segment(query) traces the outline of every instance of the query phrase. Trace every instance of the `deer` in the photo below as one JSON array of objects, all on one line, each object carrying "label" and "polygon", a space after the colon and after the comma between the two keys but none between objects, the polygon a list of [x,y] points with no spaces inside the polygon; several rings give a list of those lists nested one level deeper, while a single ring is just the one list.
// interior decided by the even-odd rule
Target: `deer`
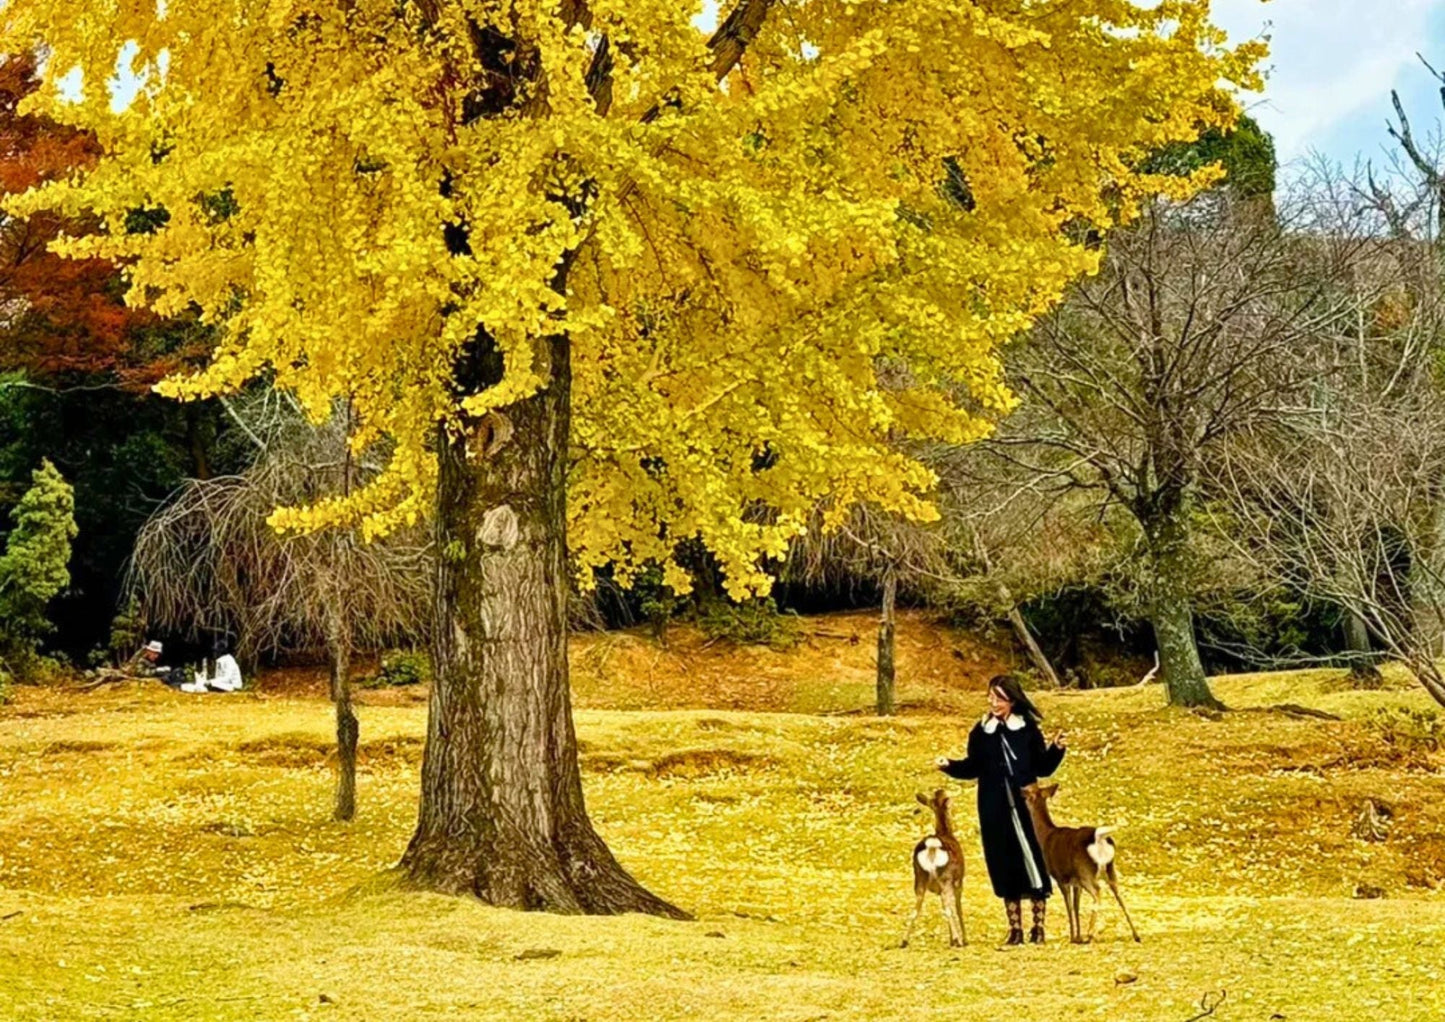
[{"label": "deer", "polygon": [[960,947],[967,944],[962,913],[961,898],[965,869],[962,849],[952,830],[948,812],[949,800],[942,788],[935,790],[931,798],[921,793],[916,794],[917,801],[934,812],[935,826],[933,833],[924,837],[914,846],[912,859],[916,900],[915,908],[900,945],[907,948],[928,893],[937,893],[940,897],[943,911],[949,927],[950,947]]},{"label": "deer", "polygon": [[[1058,791],[1058,785],[1041,786],[1035,783],[1024,787],[1023,791],[1047,869],[1058,885],[1063,896],[1069,921],[1071,943],[1087,943],[1093,940],[1100,899],[1100,875],[1104,878],[1125,917],[1135,942],[1141,941],[1120,895],[1115,864],[1116,845],[1109,835],[1116,827],[1059,827],[1052,820],[1047,803]],[[1080,911],[1080,899],[1082,891],[1088,891],[1094,899],[1087,936],[1083,932]]]}]

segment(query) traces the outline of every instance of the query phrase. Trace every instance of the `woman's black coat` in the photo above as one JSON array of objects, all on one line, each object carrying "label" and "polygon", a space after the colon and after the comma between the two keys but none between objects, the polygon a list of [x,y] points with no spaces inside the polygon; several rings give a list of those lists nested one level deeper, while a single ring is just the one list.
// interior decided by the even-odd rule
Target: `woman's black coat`
[{"label": "woman's black coat", "polygon": [[1064,755],[1064,748],[1046,744],[1038,725],[1021,717],[1012,715],[1005,724],[987,717],[971,730],[965,759],[948,761],[941,769],[953,778],[978,781],[978,810],[985,861],[995,894],[1003,899],[1046,898],[1051,892],[1051,884],[1021,788],[1056,771]]}]

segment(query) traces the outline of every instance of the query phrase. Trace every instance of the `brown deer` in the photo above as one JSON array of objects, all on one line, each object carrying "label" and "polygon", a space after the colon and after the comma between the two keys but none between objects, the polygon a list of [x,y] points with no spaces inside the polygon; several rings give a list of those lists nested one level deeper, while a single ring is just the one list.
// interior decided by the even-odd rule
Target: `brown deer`
[{"label": "brown deer", "polygon": [[949,800],[942,788],[936,790],[931,798],[919,792],[916,797],[921,804],[932,809],[935,816],[935,830],[915,845],[912,857],[916,903],[914,912],[899,947],[907,947],[923,906],[926,893],[937,893],[940,897],[944,914],[949,926],[950,946],[958,947],[967,944],[961,906],[961,896],[965,870],[962,849],[952,831],[948,812]]},{"label": "brown deer", "polygon": [[[1059,827],[1054,824],[1046,802],[1058,791],[1058,784],[1042,787],[1035,783],[1022,788],[1048,871],[1060,888],[1068,915],[1071,941],[1076,943],[1092,942],[1100,899],[1099,878],[1103,876],[1120,907],[1136,943],[1141,940],[1120,895],[1114,861],[1116,850],[1113,839],[1108,835],[1115,827]],[[1080,896],[1085,889],[1093,896],[1093,903],[1087,936],[1083,933],[1080,914]]]}]

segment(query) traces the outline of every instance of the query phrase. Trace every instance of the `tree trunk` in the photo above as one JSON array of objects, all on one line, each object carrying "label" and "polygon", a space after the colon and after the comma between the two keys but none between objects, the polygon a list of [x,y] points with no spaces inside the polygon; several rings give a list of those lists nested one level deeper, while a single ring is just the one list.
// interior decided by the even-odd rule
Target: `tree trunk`
[{"label": "tree trunk", "polygon": [[[1007,617],[1016,635],[1033,664],[1055,688],[1061,687],[1059,677],[1029,629],[1007,584],[998,580],[997,589],[1001,604],[1008,607]],[[976,525],[973,530],[973,537],[977,554],[980,558],[986,574],[991,574],[993,570],[992,559]]]},{"label": "tree trunk", "polygon": [[189,402],[185,405],[187,441],[192,457],[195,479],[206,480],[211,479],[211,471],[201,418],[204,406],[199,402]]},{"label": "tree trunk", "polygon": [[1372,652],[1373,648],[1367,623],[1363,617],[1354,611],[1347,609],[1343,615],[1342,624],[1346,649],[1352,653],[1368,654]]},{"label": "tree trunk", "polygon": [[1210,690],[1198,651],[1193,628],[1192,614],[1187,598],[1180,595],[1165,595],[1155,600],[1151,619],[1160,658],[1161,670],[1171,704],[1189,707],[1224,708]]},{"label": "tree trunk", "polygon": [[334,819],[349,822],[355,815],[355,784],[357,751],[359,736],[359,723],[352,708],[349,669],[350,639],[349,628],[337,624],[328,643],[331,672],[331,693],[335,707],[338,762],[338,773],[334,813]]},{"label": "tree trunk", "polygon": [[880,716],[891,716],[895,711],[895,608],[897,585],[896,574],[890,569],[885,574],[880,622],[878,634],[876,692],[876,713]]},{"label": "tree trunk", "polygon": [[1420,683],[1436,702],[1445,707],[1445,679],[1435,658],[1427,653],[1428,655],[1411,657],[1410,667]]},{"label": "tree trunk", "polygon": [[432,643],[434,670],[417,829],[400,863],[411,883],[420,888],[476,896],[495,906],[572,913],[611,914],[635,910],[685,919],[686,914],[645,890],[621,867],[593,828],[585,810],[568,684],[566,637],[567,580],[565,475],[569,424],[570,375],[568,341],[560,336],[545,345],[543,375],[551,382],[538,394],[444,434],[439,445],[437,620]]},{"label": "tree trunk", "polygon": [[1225,706],[1211,693],[1200,657],[1193,626],[1187,556],[1188,546],[1187,526],[1179,519],[1185,512],[1182,505],[1178,513],[1146,524],[1154,570],[1154,588],[1150,618],[1155,635],[1162,673],[1170,704],[1188,707],[1206,707],[1222,711]]},{"label": "tree trunk", "polygon": [[1061,687],[1060,679],[1029,628],[1017,605],[1012,604],[1008,613],[1008,619],[1020,643],[1024,645],[1029,658],[1036,669],[1056,688]]}]

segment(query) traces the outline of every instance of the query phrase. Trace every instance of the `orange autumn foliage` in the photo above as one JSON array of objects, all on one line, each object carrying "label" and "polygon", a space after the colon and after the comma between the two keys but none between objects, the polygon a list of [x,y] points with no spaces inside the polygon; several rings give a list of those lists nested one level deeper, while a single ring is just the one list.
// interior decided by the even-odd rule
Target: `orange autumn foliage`
[{"label": "orange autumn foliage", "polygon": [[[61,235],[88,232],[91,224],[68,222],[47,211],[26,219],[0,216],[0,371],[22,371],[35,378],[110,375],[127,389],[144,390],[181,364],[175,355],[162,355],[141,336],[141,328],[156,323],[154,316],[123,304],[124,283],[116,266],[105,259],[66,259],[48,250],[51,241]],[[18,194],[44,182],[63,179],[92,163],[99,151],[92,136],[39,115],[18,115],[16,106],[40,84],[34,59],[11,57],[0,59],[0,196]]]}]

